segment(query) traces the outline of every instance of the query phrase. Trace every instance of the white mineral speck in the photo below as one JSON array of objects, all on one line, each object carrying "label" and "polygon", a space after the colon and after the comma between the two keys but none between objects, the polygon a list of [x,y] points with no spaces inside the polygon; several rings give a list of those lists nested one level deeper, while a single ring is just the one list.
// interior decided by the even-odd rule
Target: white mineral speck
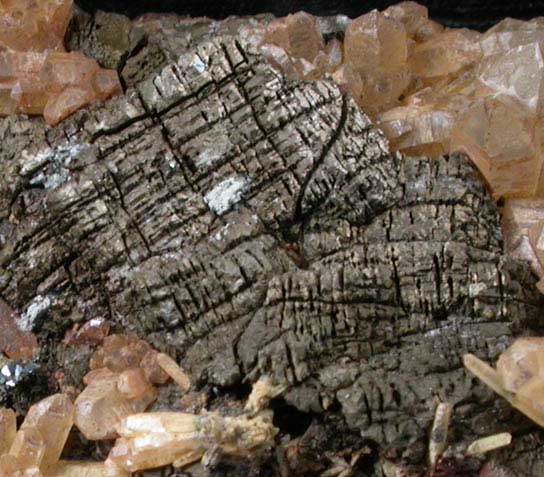
[{"label": "white mineral speck", "polygon": [[469,296],[472,297],[476,297],[482,294],[487,288],[486,284],[481,282],[480,283],[476,283],[472,284],[469,285]]},{"label": "white mineral speck", "polygon": [[26,332],[32,331],[38,319],[52,307],[52,299],[48,296],[37,295],[28,306],[17,321],[16,323],[19,329]]},{"label": "white mineral speck", "polygon": [[228,211],[231,207],[240,201],[244,192],[247,190],[250,181],[247,177],[239,176],[235,176],[228,178],[218,184],[204,196],[204,201],[212,211],[219,215],[221,215]]},{"label": "white mineral speck", "polygon": [[206,64],[204,63],[200,57],[196,56],[195,57],[191,63],[191,67],[192,66],[200,73],[204,72],[206,68]]}]

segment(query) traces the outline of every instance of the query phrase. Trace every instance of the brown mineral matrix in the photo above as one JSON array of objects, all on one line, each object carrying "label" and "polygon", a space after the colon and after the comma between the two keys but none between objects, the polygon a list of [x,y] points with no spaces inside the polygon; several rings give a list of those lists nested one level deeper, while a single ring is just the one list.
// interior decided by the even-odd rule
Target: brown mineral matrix
[{"label": "brown mineral matrix", "polygon": [[47,124],[54,125],[80,108],[96,101],[102,101],[122,91],[116,71],[102,70],[96,61],[76,52],[66,53],[62,42],[72,13],[72,0],[45,0],[37,2],[32,0],[9,0],[0,3],[0,115],[23,113],[36,115],[43,114]]}]

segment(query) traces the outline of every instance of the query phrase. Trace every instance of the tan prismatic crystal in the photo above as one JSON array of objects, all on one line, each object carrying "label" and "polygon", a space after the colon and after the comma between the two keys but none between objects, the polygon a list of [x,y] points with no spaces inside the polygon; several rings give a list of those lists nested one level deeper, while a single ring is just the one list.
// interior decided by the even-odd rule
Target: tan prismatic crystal
[{"label": "tan prismatic crystal", "polygon": [[472,159],[488,182],[495,197],[533,197],[539,184],[540,150],[534,122],[521,105],[514,104],[506,98],[487,97],[478,100],[457,120],[451,135],[450,151],[465,151]]},{"label": "tan prismatic crystal", "polygon": [[132,472],[172,464],[181,467],[200,459],[208,449],[217,448],[229,455],[247,458],[259,452],[261,448],[271,443],[277,431],[273,426],[268,416],[260,415],[250,418],[246,416],[234,417],[223,417],[213,413],[199,415],[164,412],[160,413],[148,413],[129,416],[116,427],[120,436],[110,454],[107,462]]},{"label": "tan prismatic crystal", "polygon": [[315,17],[304,12],[298,12],[270,23],[265,33],[264,42],[270,46],[262,50],[266,57],[289,75],[315,79],[325,72],[323,68],[319,68],[319,63],[323,61],[325,53],[325,45]]},{"label": "tan prismatic crystal", "polygon": [[466,451],[466,455],[470,456],[483,454],[510,445],[513,436],[509,433],[501,433],[479,439],[470,444]]},{"label": "tan prismatic crystal", "polygon": [[72,0],[42,0],[38,2],[31,0],[7,0],[0,3],[0,45],[17,51],[38,51],[62,49],[64,36],[72,15]]},{"label": "tan prismatic crystal", "polygon": [[169,378],[169,376],[159,364],[157,358],[159,353],[154,350],[150,350],[145,354],[140,363],[140,366],[143,370],[146,377],[151,383],[156,384],[163,384],[167,382]]},{"label": "tan prismatic crystal", "polygon": [[15,457],[9,454],[5,454],[0,457],[0,476],[5,477],[42,477],[42,474],[39,468],[35,467],[26,467],[26,465]]},{"label": "tan prismatic crystal", "polygon": [[190,387],[190,381],[187,375],[172,358],[162,352],[157,355],[157,362],[159,365],[172,379],[182,390],[187,391]]},{"label": "tan prismatic crystal", "polygon": [[542,260],[544,260],[544,254],[540,253],[544,250],[544,242],[540,239],[541,235],[541,226],[544,222],[544,199],[510,199],[506,200],[502,212],[502,226],[506,248],[506,252],[511,256],[529,263],[534,273],[542,279],[544,276],[544,269],[542,265]]},{"label": "tan prismatic crystal", "polygon": [[101,462],[60,461],[47,471],[47,477],[130,477],[130,473],[116,466],[107,465]]},{"label": "tan prismatic crystal", "polygon": [[344,45],[346,85],[348,90],[359,105],[369,114],[373,114],[396,105],[400,97],[409,84],[410,76],[407,64],[408,52],[408,40],[404,26],[396,20],[375,10],[354,20],[346,29]]},{"label": "tan prismatic crystal", "polygon": [[[156,390],[150,386],[145,386],[141,395],[142,390],[141,383],[134,384],[129,379],[119,385],[119,375],[115,374],[104,377],[105,378],[92,380],[75,401],[75,423],[79,430],[90,440],[111,439],[117,436],[115,426],[125,418],[132,414],[144,411],[156,398]],[[130,399],[127,395],[138,396]]]},{"label": "tan prismatic crystal", "polygon": [[433,21],[428,18],[428,11],[426,7],[415,2],[410,1],[406,1],[391,6],[384,10],[385,15],[398,21],[404,25],[408,37],[416,42],[420,43],[425,41],[444,30],[443,26]]},{"label": "tan prismatic crystal", "polygon": [[151,349],[150,345],[145,342],[134,335],[126,335],[116,334],[105,337],[102,347],[97,350],[90,359],[90,369],[95,369],[105,367],[114,372],[120,372],[137,367],[139,367],[144,357]]},{"label": "tan prismatic crystal", "polygon": [[33,405],[29,410],[20,430],[36,429],[42,435],[45,445],[45,449],[41,464],[42,469],[56,463],[59,459],[74,421],[74,406],[68,396],[64,394],[55,394]]},{"label": "tan prismatic crystal", "polygon": [[499,358],[496,370],[473,355],[468,354],[463,357],[465,367],[506,400],[512,405],[541,426],[544,426],[544,381],[543,377],[544,361],[544,338],[534,337],[518,338]]},{"label": "tan prismatic crystal", "polygon": [[150,384],[141,368],[134,368],[121,372],[117,379],[117,387],[118,389],[124,397],[130,400],[134,400],[143,398],[147,395],[154,395],[155,392],[153,386]]},{"label": "tan prismatic crystal", "polygon": [[14,411],[10,409],[0,408],[0,455],[8,453],[11,447],[16,435],[16,416]]},{"label": "tan prismatic crystal", "polygon": [[16,458],[27,468],[35,467],[40,468],[46,450],[44,437],[43,437],[41,432],[35,427],[27,427],[18,431],[9,453]]}]

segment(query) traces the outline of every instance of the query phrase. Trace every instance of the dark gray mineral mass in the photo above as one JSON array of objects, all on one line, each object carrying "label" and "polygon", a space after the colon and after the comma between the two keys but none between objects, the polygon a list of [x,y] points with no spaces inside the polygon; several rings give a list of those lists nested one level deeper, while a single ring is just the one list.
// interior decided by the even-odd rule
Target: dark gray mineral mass
[{"label": "dark gray mineral mass", "polygon": [[[360,449],[365,444],[422,462],[437,399],[454,404],[451,441],[464,441],[506,430],[517,434],[514,445],[496,457],[525,475],[544,465],[540,435],[529,422],[462,369],[461,356],[468,351],[492,363],[517,335],[541,332],[541,300],[528,267],[503,255],[498,210],[466,157],[411,158],[389,153],[385,137],[332,82],[290,82],[262,60],[247,34],[230,33],[209,22],[173,26],[173,20],[165,17],[161,36],[128,28],[119,55],[114,46],[87,45],[87,50],[118,66],[127,86],[125,95],[78,113],[51,130],[41,120],[12,117],[0,119],[0,297],[21,313],[37,299],[51,304],[36,331],[41,347],[40,363],[52,372],[59,369],[79,385],[87,360],[61,344],[63,334],[74,322],[106,316],[117,331],[132,331],[178,359],[198,389],[210,389],[224,401],[241,397],[232,389],[244,389],[264,375],[287,388],[277,400],[279,439],[314,434],[323,447],[338,445],[335,429],[344,429]],[[273,464],[259,475],[283,475],[284,464]],[[200,29],[207,33],[191,39],[186,32]]]}]

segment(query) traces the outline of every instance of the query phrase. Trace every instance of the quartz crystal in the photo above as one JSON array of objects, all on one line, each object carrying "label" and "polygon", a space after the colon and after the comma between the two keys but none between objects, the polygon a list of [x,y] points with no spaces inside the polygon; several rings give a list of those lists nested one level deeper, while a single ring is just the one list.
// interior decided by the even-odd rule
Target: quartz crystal
[{"label": "quartz crystal", "polygon": [[32,0],[11,0],[0,3],[0,116],[19,113],[43,114],[47,124],[54,125],[78,109],[95,101],[102,101],[122,91],[116,71],[102,70],[96,61],[76,52],[66,53],[62,42],[72,14],[72,0],[45,0],[37,2]]},{"label": "quartz crystal", "polygon": [[115,372],[121,372],[139,366],[143,358],[151,348],[145,341],[141,340],[135,335],[122,335],[116,334],[105,337],[102,347],[97,350],[90,359],[90,368],[95,369],[105,367]]},{"label": "quartz crystal", "polygon": [[318,55],[324,48],[324,41],[317,25],[316,18],[304,12],[299,12],[295,14],[291,14],[284,18],[271,22],[267,30],[265,37],[265,42],[275,44],[286,51],[290,55],[296,58],[302,58],[309,62],[313,62]]},{"label": "quartz crystal", "polygon": [[384,15],[397,21],[403,24],[408,38],[417,42],[422,42],[434,35],[443,31],[444,27],[428,18],[428,9],[424,6],[412,1],[406,1],[391,6],[384,10]]},{"label": "quartz crystal", "polygon": [[122,420],[133,414],[143,412],[157,397],[156,384],[163,384],[171,378],[182,390],[187,391],[190,386],[189,378],[172,358],[151,348],[148,343],[131,334],[126,335],[114,334],[105,338],[100,348],[92,355],[89,363],[91,370],[84,378],[84,382],[87,386],[75,401],[75,424],[88,439],[94,440],[115,438],[117,436],[116,427]]},{"label": "quartz crystal", "polygon": [[437,79],[452,77],[474,63],[482,56],[478,42],[479,33],[464,29],[458,30],[450,30],[431,36],[428,40],[413,47],[410,57],[410,66],[413,73],[420,80],[423,85],[433,84]]},{"label": "quartz crystal", "polygon": [[544,369],[544,338],[536,337],[529,337],[527,338],[519,338],[504,352],[500,356],[497,362],[496,368],[502,379],[504,389],[512,393],[516,393],[529,383],[536,377],[542,380],[541,374]]},{"label": "quartz crystal", "polygon": [[[267,377],[255,384],[244,415],[224,417],[216,413],[193,414],[178,412],[141,413],[158,395],[153,383],[166,382],[170,377],[185,391],[191,386],[188,377],[173,359],[152,349],[147,343],[132,335],[112,335],[104,340],[102,347],[95,352],[91,360],[93,369],[83,378],[87,386],[77,398],[74,406],[66,394],[56,394],[37,403],[30,408],[19,430],[16,430],[16,417],[13,411],[0,408],[0,477],[129,477],[134,472],[170,465],[183,467],[201,459],[207,451],[218,451],[236,458],[254,458],[271,445],[278,430],[272,425],[272,412],[263,410],[270,399],[282,392],[284,388],[273,384]],[[106,462],[84,462],[59,460],[74,420],[81,431],[88,439],[117,439]]]},{"label": "quartz crystal", "polygon": [[27,427],[18,431],[9,453],[16,458],[27,467],[40,467],[46,451],[45,440],[41,432],[35,427]]},{"label": "quartz crystal", "polygon": [[159,353],[153,350],[149,350],[144,356],[140,362],[140,366],[143,370],[146,377],[151,383],[156,384],[163,384],[167,382],[169,378],[169,376],[165,371],[159,364],[157,358]]},{"label": "quartz crystal", "polygon": [[494,196],[499,197],[534,196],[538,185],[540,161],[538,153],[539,147],[535,126],[528,116],[526,111],[521,105],[513,104],[505,98],[490,96],[476,100],[470,108],[458,118],[451,134],[450,149],[465,152],[470,156],[490,186]]},{"label": "quartz crystal", "polygon": [[463,357],[464,363],[468,370],[480,378],[483,382],[531,419],[540,425],[544,427],[544,337],[524,337],[518,339],[505,351],[500,355],[495,369],[473,355],[468,354]]},{"label": "quartz crystal", "polygon": [[8,48],[19,51],[31,51],[62,50],[64,36],[72,15],[72,0],[42,0],[38,1],[32,0],[6,0],[0,3],[0,47]]},{"label": "quartz crystal", "polygon": [[172,379],[182,390],[187,391],[190,387],[190,382],[188,377],[185,373],[177,364],[173,359],[164,353],[157,354],[157,362],[159,365]]},{"label": "quartz crystal", "polygon": [[124,374],[124,379],[119,383],[120,374],[115,374],[111,376],[91,381],[75,401],[75,423],[79,430],[90,440],[111,439],[117,436],[115,426],[123,419],[135,413],[144,411],[156,398],[156,390],[148,382],[142,394],[141,382],[134,383],[133,379]]},{"label": "quartz crystal", "polygon": [[[37,434],[33,431],[39,431],[44,440],[45,448],[40,468],[45,468],[57,462],[59,459],[74,421],[74,406],[67,395],[63,394],[55,394],[39,402],[31,407],[28,412],[18,433],[23,431],[27,431],[34,434],[34,440],[38,442]],[[17,442],[17,436],[15,442]]]},{"label": "quartz crystal", "polygon": [[38,347],[38,343],[36,337],[33,333],[26,331],[22,331],[17,324],[20,317],[7,303],[0,299],[0,327],[2,331],[0,334],[0,351],[4,352],[10,359],[25,359],[29,360],[33,359]]},{"label": "quartz crystal", "polygon": [[94,462],[62,461],[60,461],[47,471],[47,477],[130,477],[130,473],[116,466],[105,465],[104,463]]},{"label": "quartz crystal", "polygon": [[172,464],[179,468],[200,459],[207,450],[214,448],[232,456],[247,457],[271,443],[277,431],[273,426],[268,416],[261,415],[250,418],[246,416],[232,417],[223,417],[214,413],[199,415],[184,413],[161,412],[132,415],[126,418],[116,427],[120,436],[110,453],[107,462],[129,471],[134,472]]},{"label": "quartz crystal", "polygon": [[530,228],[528,234],[529,243],[532,251],[538,263],[537,274],[540,278],[540,280],[537,284],[537,288],[544,294],[544,272],[543,274],[544,266],[544,220],[540,220],[540,221]]},{"label": "quartz crystal", "polygon": [[262,53],[270,62],[280,69],[289,77],[299,77],[303,79],[317,79],[325,74],[334,71],[342,62],[342,44],[337,40],[332,40],[326,45],[317,23],[317,19],[313,16],[304,12],[299,12],[270,22],[264,36],[264,43],[262,47]]},{"label": "quartz crystal", "polygon": [[103,318],[94,318],[81,325],[77,322],[72,329],[67,332],[64,341],[65,344],[70,345],[77,345],[81,344],[96,345],[101,344],[107,335],[109,334],[110,326],[109,322]]},{"label": "quartz crystal", "polygon": [[8,452],[9,452],[16,435],[16,417],[14,411],[10,409],[0,408],[0,456]]},{"label": "quartz crystal", "polygon": [[375,10],[356,19],[347,27],[345,36],[344,47],[347,88],[357,103],[367,112],[371,114],[396,105],[400,97],[410,82],[410,74],[407,63],[408,53],[408,38],[403,24]]},{"label": "quartz crystal", "polygon": [[[15,412],[4,409],[0,410],[0,477],[49,477],[49,469],[56,466],[73,423],[73,405],[65,394],[56,394],[37,403],[30,408],[20,429],[16,431]],[[117,475],[112,473],[112,477]]]},{"label": "quartz crystal", "polygon": [[39,468],[35,467],[26,467],[24,463],[20,461],[15,457],[9,454],[5,454],[0,457],[0,476],[5,477],[43,477],[43,476]]}]

